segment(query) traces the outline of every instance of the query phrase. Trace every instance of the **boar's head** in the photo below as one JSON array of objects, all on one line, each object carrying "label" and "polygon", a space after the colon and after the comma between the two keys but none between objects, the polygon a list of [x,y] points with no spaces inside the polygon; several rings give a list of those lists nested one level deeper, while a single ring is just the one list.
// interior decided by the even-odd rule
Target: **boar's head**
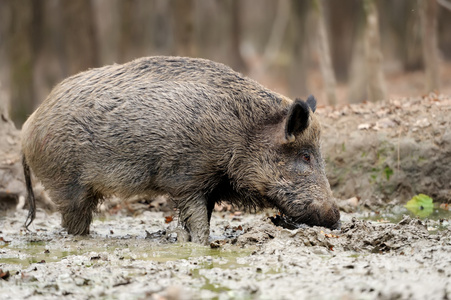
[{"label": "boar's head", "polygon": [[257,134],[249,152],[252,157],[248,165],[248,175],[254,186],[270,205],[275,206],[293,222],[299,224],[323,226],[335,229],[340,228],[340,215],[338,207],[333,197],[325,172],[325,163],[320,152],[320,136],[321,128],[318,120],[314,114],[316,107],[316,100],[313,96],[309,96],[307,101],[297,100],[292,103],[290,108],[271,125],[261,126],[262,130]]}]

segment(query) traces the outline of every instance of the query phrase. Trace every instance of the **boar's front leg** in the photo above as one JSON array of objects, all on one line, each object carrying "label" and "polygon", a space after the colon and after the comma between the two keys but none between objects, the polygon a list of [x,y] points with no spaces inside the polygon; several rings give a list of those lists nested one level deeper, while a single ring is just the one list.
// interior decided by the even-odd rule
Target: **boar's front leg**
[{"label": "boar's front leg", "polygon": [[180,201],[177,206],[178,206],[180,215],[180,220],[185,227],[188,231],[191,237],[191,241],[197,243],[205,245],[208,243],[209,234],[210,232],[209,221],[208,217],[209,217],[207,206],[207,201],[205,195],[201,194],[195,194],[188,198]]}]

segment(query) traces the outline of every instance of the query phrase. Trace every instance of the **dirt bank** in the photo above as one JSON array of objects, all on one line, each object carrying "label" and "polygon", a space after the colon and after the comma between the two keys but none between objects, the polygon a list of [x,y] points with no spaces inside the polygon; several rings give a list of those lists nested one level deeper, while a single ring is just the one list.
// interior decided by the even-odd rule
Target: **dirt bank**
[{"label": "dirt bank", "polygon": [[420,193],[428,194],[440,202],[451,202],[451,131],[451,100],[449,96],[432,94],[424,97],[397,99],[381,102],[350,105],[337,109],[327,107],[319,110],[323,127],[323,151],[327,164],[327,176],[337,198],[345,199],[356,196],[374,203],[380,200],[387,202],[396,199],[403,204],[414,195]]}]

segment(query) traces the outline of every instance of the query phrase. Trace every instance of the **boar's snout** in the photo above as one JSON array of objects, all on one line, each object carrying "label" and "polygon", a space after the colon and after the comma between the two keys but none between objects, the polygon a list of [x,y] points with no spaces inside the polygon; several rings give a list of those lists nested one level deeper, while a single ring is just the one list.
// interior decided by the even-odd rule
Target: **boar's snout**
[{"label": "boar's snout", "polygon": [[296,223],[303,223],[312,226],[321,226],[326,227],[332,229],[340,229],[341,225],[340,214],[338,206],[334,200],[330,201],[324,202],[320,204],[314,203],[309,205],[302,215],[296,218]]},{"label": "boar's snout", "polygon": [[321,226],[327,227],[333,229],[340,229],[341,225],[339,208],[335,201],[331,202],[333,203],[327,202],[325,203],[320,210],[320,222],[322,221],[323,225]]}]

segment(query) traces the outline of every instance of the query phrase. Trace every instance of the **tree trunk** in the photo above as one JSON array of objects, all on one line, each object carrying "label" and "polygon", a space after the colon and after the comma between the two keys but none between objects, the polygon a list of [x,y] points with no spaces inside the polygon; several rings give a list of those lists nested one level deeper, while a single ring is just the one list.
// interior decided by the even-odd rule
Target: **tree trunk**
[{"label": "tree trunk", "polygon": [[328,0],[325,6],[326,9],[325,14],[330,23],[331,53],[333,66],[337,80],[341,82],[345,82],[348,80],[349,72],[349,67],[351,64],[354,41],[359,25],[358,18],[359,20],[361,5],[361,0],[348,0],[344,1],[336,0]]},{"label": "tree trunk", "polygon": [[129,53],[133,47],[134,43],[134,29],[133,14],[135,10],[136,6],[136,1],[132,0],[127,1],[122,1],[118,2],[119,14],[120,25],[119,30],[119,37],[118,54],[119,62],[123,63],[131,59],[133,55]]},{"label": "tree trunk", "polygon": [[426,76],[426,88],[427,92],[438,91],[440,87],[439,80],[439,66],[438,51],[437,28],[437,5],[436,0],[419,0],[421,25],[422,29],[422,40],[423,58],[425,66]]},{"label": "tree trunk", "polygon": [[96,30],[93,8],[90,0],[79,0],[75,1],[60,1],[62,12],[64,55],[66,63],[65,68],[65,76],[71,75],[87,69],[98,66],[98,61],[99,63]]},{"label": "tree trunk", "polygon": [[289,69],[288,80],[290,96],[294,98],[298,97],[307,93],[306,71],[307,67],[306,51],[307,49],[307,36],[306,24],[309,7],[309,2],[305,1],[291,0],[291,5],[290,34],[290,46],[292,50],[292,58]]},{"label": "tree trunk", "polygon": [[287,29],[289,24],[291,11],[290,10],[291,4],[291,0],[281,0],[277,2],[277,10],[276,14],[271,30],[268,40],[264,49],[263,57],[262,62],[255,67],[252,71],[252,77],[258,80],[265,78],[265,74],[267,71],[276,60],[279,54],[286,35]]},{"label": "tree trunk", "polygon": [[241,55],[240,49],[241,39],[241,30],[242,24],[241,19],[240,4],[240,0],[232,0],[231,15],[231,52],[230,54],[232,58],[232,62],[231,67],[235,70],[244,73],[247,71],[247,67]]},{"label": "tree trunk", "polygon": [[6,2],[6,8],[9,12],[11,22],[9,35],[7,43],[8,54],[10,61],[10,116],[17,128],[20,128],[29,115],[33,110],[34,97],[33,88],[33,33],[33,12],[31,0],[15,0]]},{"label": "tree trunk", "polygon": [[277,8],[277,13],[272,28],[268,42],[265,48],[263,61],[264,69],[266,69],[269,65],[273,63],[280,51],[290,17],[290,12],[291,4],[289,0],[279,0]]},{"label": "tree trunk", "polygon": [[417,14],[412,12],[418,12],[418,1],[383,1],[381,10],[384,14],[384,18],[388,18],[391,21],[386,29],[386,35],[393,35],[393,38],[389,45],[396,51],[396,58],[402,63],[403,71],[414,71],[423,69],[421,42],[421,28],[419,19]]},{"label": "tree trunk", "polygon": [[438,14],[438,18],[437,22],[438,24],[438,34],[439,48],[441,52],[442,57],[447,60],[451,60],[451,34],[449,34],[449,28],[451,28],[451,0],[437,0],[438,4],[440,4]]},{"label": "tree trunk", "polygon": [[366,17],[366,27],[364,39],[364,43],[366,66],[368,100],[373,102],[379,100],[386,99],[387,94],[382,65],[382,56],[381,51],[377,8],[374,0],[368,0],[364,1]]},{"label": "tree trunk", "polygon": [[196,52],[195,47],[194,15],[194,4],[193,0],[172,0],[171,4],[172,4],[173,15],[175,52],[176,55],[194,57]]},{"label": "tree trunk", "polygon": [[360,32],[358,36],[355,43],[354,42],[353,56],[349,70],[348,93],[346,97],[349,103],[360,103],[367,99],[367,89],[366,68],[365,53],[364,46],[364,42],[363,38],[364,32]]},{"label": "tree trunk", "polygon": [[321,0],[314,0],[313,4],[315,9],[316,16],[317,30],[317,48],[319,56],[319,62],[328,101],[329,105],[336,105],[337,101],[336,92],[336,81],[332,66],[330,50],[327,32],[325,22],[323,9],[323,5]]}]

